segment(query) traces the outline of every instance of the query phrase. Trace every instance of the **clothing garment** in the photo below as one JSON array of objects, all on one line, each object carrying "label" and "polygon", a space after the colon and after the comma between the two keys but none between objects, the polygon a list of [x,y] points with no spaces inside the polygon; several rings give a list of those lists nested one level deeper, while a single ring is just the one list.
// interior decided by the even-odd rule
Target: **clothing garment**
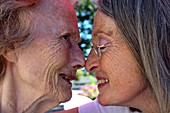
[{"label": "clothing garment", "polygon": [[78,108],[79,113],[141,113],[139,112],[134,111],[136,112],[134,112],[130,111],[129,107],[119,106],[103,106],[99,104],[97,99],[95,100],[94,101],[81,106]]}]

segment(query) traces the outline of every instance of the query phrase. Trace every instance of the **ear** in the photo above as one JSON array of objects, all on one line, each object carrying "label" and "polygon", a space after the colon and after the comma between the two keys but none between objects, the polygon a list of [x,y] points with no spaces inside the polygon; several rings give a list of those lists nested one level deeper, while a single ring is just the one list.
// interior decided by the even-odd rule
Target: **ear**
[{"label": "ear", "polygon": [[17,51],[12,50],[14,51],[10,51],[3,54],[3,57],[6,58],[7,61],[11,62],[16,63],[18,59],[16,52]]}]

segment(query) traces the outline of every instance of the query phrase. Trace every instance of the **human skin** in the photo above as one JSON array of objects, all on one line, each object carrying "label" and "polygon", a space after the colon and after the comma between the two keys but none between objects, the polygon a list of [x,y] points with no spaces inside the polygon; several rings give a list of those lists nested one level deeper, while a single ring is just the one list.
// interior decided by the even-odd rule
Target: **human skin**
[{"label": "human skin", "polygon": [[94,22],[94,24],[92,34],[92,42],[96,45],[100,45],[108,43],[110,44],[109,47],[103,48],[102,49],[102,54],[100,59],[99,60],[97,56],[93,49],[91,51],[88,57],[86,64],[86,70],[90,72],[95,72],[95,75],[98,81],[98,88],[100,93],[98,96],[99,103],[103,105],[126,106],[138,108],[147,113],[156,113],[156,102],[151,92],[146,83],[145,78],[141,71],[140,70],[139,66],[124,37],[114,21],[114,20],[102,12],[103,11],[98,10],[95,17]]},{"label": "human skin", "polygon": [[3,81],[0,86],[1,102],[1,112],[4,113],[42,113],[58,105],[59,103],[69,101],[72,95],[71,90],[71,84],[70,80],[75,80],[75,74],[77,69],[83,67],[85,62],[83,55],[78,45],[79,38],[79,34],[75,12],[73,8],[70,3],[66,0],[40,0],[36,7],[32,8],[32,11],[28,19],[31,19],[35,28],[33,34],[35,38],[29,45],[17,49],[3,54],[3,55],[7,60],[7,69]]}]

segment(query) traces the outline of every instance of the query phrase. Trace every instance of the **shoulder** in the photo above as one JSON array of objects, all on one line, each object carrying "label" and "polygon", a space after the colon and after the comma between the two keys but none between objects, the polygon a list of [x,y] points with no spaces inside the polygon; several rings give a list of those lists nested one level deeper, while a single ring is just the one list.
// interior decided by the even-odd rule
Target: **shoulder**
[{"label": "shoulder", "polygon": [[130,111],[129,107],[119,106],[103,106],[99,104],[97,100],[94,100],[94,101],[79,107],[78,109],[79,113],[137,113],[139,112],[134,112]]}]

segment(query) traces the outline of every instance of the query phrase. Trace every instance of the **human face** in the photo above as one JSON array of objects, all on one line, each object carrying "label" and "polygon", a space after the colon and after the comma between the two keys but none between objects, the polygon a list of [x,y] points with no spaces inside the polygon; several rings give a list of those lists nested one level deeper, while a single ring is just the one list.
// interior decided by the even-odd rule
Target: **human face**
[{"label": "human face", "polygon": [[33,35],[35,38],[29,45],[19,50],[18,60],[17,64],[18,68],[18,78],[24,82],[22,84],[26,86],[25,89],[31,90],[32,93],[38,97],[45,96],[49,96],[49,98],[55,99],[60,102],[68,101],[71,97],[71,84],[70,80],[74,80],[75,78],[76,70],[84,65],[84,58],[82,53],[78,45],[79,37],[79,33],[77,25],[77,21],[75,13],[73,8],[67,0],[43,0],[33,9],[36,14],[32,14],[31,18],[33,22],[35,30]]},{"label": "human face", "polygon": [[95,72],[95,75],[98,81],[98,88],[100,93],[98,97],[99,102],[103,105],[127,105],[131,106],[131,104],[135,104],[135,102],[140,102],[141,97],[142,93],[146,88],[146,86],[144,78],[139,69],[139,68],[138,64],[127,43],[124,37],[116,25],[112,18],[111,18],[102,12],[103,11],[98,10],[95,17],[94,22],[94,24],[92,34],[93,38],[92,40],[94,45],[96,46],[105,45],[109,45],[101,48],[101,54],[100,59],[98,56],[96,51],[95,53],[94,49],[92,49],[89,55],[86,63],[86,67],[87,71],[91,72]]}]

